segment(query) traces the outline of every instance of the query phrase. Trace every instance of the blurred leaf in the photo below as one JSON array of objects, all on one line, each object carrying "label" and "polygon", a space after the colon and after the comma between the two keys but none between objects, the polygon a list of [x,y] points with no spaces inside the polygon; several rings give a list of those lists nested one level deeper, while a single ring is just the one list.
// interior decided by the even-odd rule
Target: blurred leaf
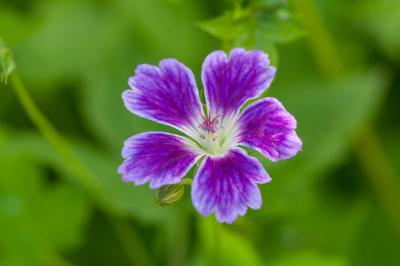
[{"label": "blurred leaf", "polygon": [[[91,70],[96,64],[100,64],[103,57],[99,57],[105,50],[112,51],[106,38],[111,38],[109,24],[106,23],[106,18],[102,10],[97,10],[87,1],[79,1],[81,2],[73,1],[41,2],[37,8],[41,13],[41,21],[34,33],[30,34],[27,38],[15,45],[15,49],[16,59],[20,70],[25,79],[36,81],[34,83],[54,84],[55,80],[63,78],[76,79]],[[114,27],[114,30],[118,32],[119,27]],[[56,85],[51,89],[57,89]],[[32,64],[37,64],[33,68]],[[95,44],[101,44],[101,46]]]},{"label": "blurred leaf", "polygon": [[15,43],[15,42],[25,38],[34,30],[36,25],[37,25],[37,21],[34,21],[31,17],[26,15],[27,14],[22,14],[16,11],[3,6],[2,6],[0,2],[0,36],[9,43]]},{"label": "blurred leaf", "polygon": [[323,255],[311,250],[309,251],[304,251],[298,252],[291,254],[273,262],[268,265],[275,266],[297,266],[301,265],[312,266],[347,266],[346,260],[341,257],[329,256]]},{"label": "blurred leaf", "polygon": [[[303,41],[287,44],[302,35],[287,0],[217,1],[150,0],[80,1],[16,0],[0,2],[0,34],[13,48],[21,74],[40,105],[56,123],[57,128],[75,127],[79,141],[71,140],[75,151],[94,173],[96,192],[91,199],[95,207],[100,202],[116,213],[129,215],[155,258],[156,264],[187,265],[187,259],[194,265],[269,265],[273,266],[308,265],[346,266],[351,265],[397,265],[399,240],[379,207],[368,210],[371,194],[349,150],[351,140],[375,114],[385,94],[387,78],[379,71],[354,72],[354,62],[368,64],[399,58],[398,1],[316,1],[318,10],[330,29],[337,29],[335,38],[340,53],[345,52],[347,77],[333,82],[320,81],[307,47]],[[156,64],[162,58],[175,57],[193,69],[196,78],[200,80],[201,63],[207,53],[218,48],[217,43],[211,36],[224,40],[224,45],[264,50],[269,54],[273,65],[277,66],[279,49],[279,65],[277,77],[268,92],[277,97],[298,120],[298,133],[304,141],[303,151],[291,160],[272,164],[254,151],[250,152],[262,160],[273,179],[272,183],[262,186],[264,205],[261,211],[250,211],[231,226],[215,224],[215,218],[192,217],[193,209],[188,192],[177,206],[162,208],[151,206],[156,192],[145,185],[138,187],[122,182],[116,170],[122,159],[119,155],[123,140],[139,131],[172,129],[137,117],[123,107],[121,92],[128,88],[127,80],[138,63]],[[66,254],[78,265],[126,265],[127,261],[105,218],[100,214],[93,217],[93,222],[85,233],[85,248],[71,255],[70,250],[79,239],[79,212],[86,199],[75,177],[69,175],[66,166],[42,137],[24,131],[32,126],[24,115],[10,90],[0,86],[0,120],[17,128],[11,131],[0,129],[0,265],[31,265],[47,263],[53,266],[53,255]],[[398,138],[399,133],[395,120],[381,120],[378,125],[386,142],[388,156],[396,167],[400,166]],[[212,16],[232,5],[234,9],[206,22],[206,34],[196,29],[195,22]],[[397,116],[393,94],[394,108],[384,110],[382,117]],[[19,208],[23,211],[23,218],[9,218]],[[76,112],[63,111],[63,105],[72,107]],[[71,182],[58,180],[58,176],[70,178]],[[68,101],[62,92],[60,88],[68,90]],[[338,186],[331,191],[323,190],[329,186]],[[388,72],[398,72],[391,64]],[[394,83],[391,88],[395,91],[398,84]],[[56,172],[56,180],[50,170]],[[199,223],[195,229],[192,222]]]},{"label": "blurred leaf", "polygon": [[358,26],[359,30],[368,33],[383,49],[389,56],[397,60],[400,60],[400,36],[399,32],[400,18],[399,14],[400,12],[400,2],[396,0],[382,0],[378,1],[374,0],[364,1],[358,2],[349,10],[353,10],[350,19]]},{"label": "blurred leaf", "polygon": [[258,0],[257,3],[259,5],[267,9],[271,9],[279,7],[281,7],[287,4],[288,0]]},{"label": "blurred leaf", "polygon": [[216,222],[214,217],[200,219],[198,231],[201,236],[203,247],[206,253],[203,257],[207,262],[203,261],[201,265],[219,265],[240,266],[244,265],[253,266],[259,266],[263,265],[261,259],[252,245],[250,241],[243,236],[227,227]]},{"label": "blurred leaf", "polygon": [[[112,157],[104,155],[100,152],[87,147],[81,143],[74,143],[73,147],[82,161],[86,164],[93,173],[96,178],[93,185],[96,189],[98,194],[91,196],[95,196],[94,200],[101,200],[112,210],[124,214],[128,214],[138,219],[151,223],[163,223],[168,216],[173,214],[177,207],[163,208],[157,207],[153,205],[155,191],[148,188],[148,186],[135,186],[132,184],[122,182],[121,178],[117,172],[117,168],[122,160],[118,157]],[[7,139],[2,148],[5,152],[12,153],[21,153],[40,158],[45,162],[52,165],[61,171],[68,172],[66,167],[46,141],[33,134],[26,134],[24,135],[17,135]],[[72,177],[75,182],[77,182],[76,177]]]},{"label": "blurred leaf", "polygon": [[[147,63],[157,65],[159,60],[166,57],[175,57],[188,66],[195,65],[193,72],[198,73],[204,56],[207,50],[206,39],[199,31],[194,31],[194,27],[190,16],[199,16],[201,9],[196,9],[196,3],[186,2],[178,9],[172,9],[167,12],[163,12],[165,3],[158,1],[128,1],[120,0],[116,8],[127,25],[124,30],[118,33],[118,37],[111,41],[116,47],[106,56],[106,62],[98,66],[85,76],[83,95],[82,110],[86,113],[87,122],[92,128],[94,133],[113,146],[114,150],[120,150],[125,139],[138,132],[149,130],[171,130],[171,128],[139,118],[131,114],[124,106],[121,97],[122,91],[129,88],[126,80],[132,75],[137,64]],[[133,36],[129,36],[125,32],[132,32]],[[157,18],[157,23],[151,18],[155,17]],[[115,20],[113,16],[108,19]],[[137,41],[132,42],[132,38]]]},{"label": "blurred leaf", "polygon": [[128,214],[147,223],[163,223],[168,216],[172,215],[177,210],[177,206],[168,208],[162,208],[154,206],[154,198],[156,191],[149,188],[148,185],[136,186],[131,183],[126,183],[122,181],[120,176],[117,172],[117,168],[122,161],[119,157],[112,157],[103,155],[78,143],[74,145],[79,156],[89,167],[92,170],[96,177],[96,185],[99,190],[99,195],[113,209],[124,214]]},{"label": "blurred leaf", "polygon": [[222,40],[231,40],[251,31],[252,31],[252,24],[250,19],[251,11],[250,9],[243,10],[239,8],[239,11],[226,11],[223,15],[207,20],[201,22],[197,24],[201,29],[215,37]]},{"label": "blurred leaf", "polygon": [[400,249],[400,236],[398,232],[396,232],[390,223],[386,218],[386,216],[382,209],[375,203],[373,203],[366,218],[361,226],[357,241],[355,241],[350,258],[351,265],[358,266],[392,265],[397,265],[400,260],[400,253],[398,252]]},{"label": "blurred leaf", "polygon": [[299,21],[296,21],[294,17],[294,13],[291,9],[291,6],[285,1],[278,1],[270,1],[270,7],[267,7],[260,10],[257,19],[256,30],[260,31],[264,35],[264,39],[268,40],[274,43],[285,43],[290,42],[302,36],[305,32],[300,26]]},{"label": "blurred leaf", "polygon": [[[386,77],[381,72],[371,71],[350,75],[343,79],[331,83],[312,81],[297,81],[295,86],[288,80],[276,84],[273,88],[274,94],[298,120],[298,133],[303,142],[303,150],[294,159],[266,166],[272,177],[279,177],[274,185],[270,185],[269,192],[265,194],[270,207],[264,208],[268,212],[272,211],[275,200],[268,200],[268,196],[276,199],[284,197],[289,205],[291,201],[290,196],[299,199],[304,197],[303,192],[320,176],[321,172],[338,163],[350,146],[351,140],[374,115],[385,94]],[[284,211],[292,209],[287,206],[278,204],[279,210]],[[261,160],[266,161],[262,156],[257,155]]]},{"label": "blurred leaf", "polygon": [[275,43],[285,43],[290,42],[304,35],[305,31],[291,21],[288,20],[286,21],[275,19],[274,20],[270,20],[263,23],[259,23],[257,28],[261,31],[265,39]]},{"label": "blurred leaf", "polygon": [[255,47],[262,50],[268,54],[271,62],[271,65],[276,66],[280,65],[279,64],[279,55],[277,45],[262,32],[260,30],[256,30],[255,33]]},{"label": "blurred leaf", "polygon": [[221,16],[198,23],[198,26],[206,32],[223,41],[223,45],[226,50],[236,47],[242,47],[248,49],[262,49],[270,55],[271,61],[274,65],[278,64],[277,44],[290,42],[302,36],[304,32],[300,27],[296,25],[291,12],[287,7],[286,1],[262,1],[248,5],[244,8],[238,7],[231,11],[227,11]]},{"label": "blurred leaf", "polygon": [[[397,171],[397,173],[400,173],[400,139],[398,138],[399,130],[398,128],[397,130],[385,131],[383,133],[382,139],[386,150],[388,154],[388,158],[390,159],[392,164],[395,168]],[[400,175],[397,176],[400,178]]]},{"label": "blurred leaf", "polygon": [[176,57],[186,64],[195,64],[198,70],[208,45],[212,45],[204,35],[194,29],[192,17],[199,17],[202,11],[197,2],[186,2],[176,6],[171,6],[158,0],[144,1],[120,0],[103,4],[99,4],[94,1],[63,0],[56,2],[42,1],[35,7],[41,15],[41,19],[33,33],[14,45],[16,57],[21,74],[33,90],[55,90],[60,88],[60,80],[79,85],[70,89],[77,89],[77,95],[82,96],[79,106],[86,116],[86,123],[96,137],[120,149],[123,140],[129,136],[148,128],[154,124],[132,116],[123,105],[121,98],[122,91],[128,88],[127,81],[129,76],[133,74],[135,66],[140,63],[156,63],[159,59],[167,57]]},{"label": "blurred leaf", "polygon": [[78,245],[82,228],[88,216],[88,204],[84,193],[70,184],[61,183],[46,185],[45,181],[46,175],[31,157],[20,154],[6,154],[0,147],[0,219],[1,223],[0,232],[0,265],[37,265],[41,264],[57,253]]},{"label": "blurred leaf", "polygon": [[[23,75],[34,88],[56,89],[60,79],[78,80],[82,87],[83,98],[80,106],[86,115],[87,123],[95,135],[103,139],[103,147],[111,143],[112,151],[104,152],[83,147],[82,143],[76,143],[76,151],[97,177],[95,185],[99,191],[99,198],[106,202],[111,209],[121,213],[127,213],[139,219],[149,222],[162,223],[164,218],[172,213],[175,207],[166,209],[153,207],[154,192],[146,186],[137,187],[130,184],[123,183],[116,171],[122,160],[119,154],[124,139],[133,134],[148,129],[162,129],[166,127],[135,117],[126,110],[121,99],[121,92],[128,87],[126,83],[136,64],[157,62],[160,56],[164,57],[177,56],[186,64],[195,61],[201,62],[202,56],[201,51],[208,47],[204,43],[204,36],[193,30],[192,16],[197,16],[201,9],[193,8],[197,3],[182,3],[181,7],[173,9],[160,1],[126,1],[122,0],[103,5],[72,0],[54,3],[45,1],[40,3],[39,9],[42,15],[42,23],[37,31],[16,46],[17,59]],[[19,139],[14,143],[25,143],[19,146],[25,152],[44,158],[63,171],[67,171],[47,143],[37,138],[32,140]],[[9,149],[16,149],[12,141],[8,141]],[[41,62],[37,67],[32,67],[32,62]],[[163,12],[169,8],[171,12]],[[144,23],[146,30],[142,31]],[[177,43],[177,38],[183,39]],[[158,22],[151,19],[156,17]],[[159,27],[160,22],[164,27]],[[198,52],[193,54],[193,49]]]}]

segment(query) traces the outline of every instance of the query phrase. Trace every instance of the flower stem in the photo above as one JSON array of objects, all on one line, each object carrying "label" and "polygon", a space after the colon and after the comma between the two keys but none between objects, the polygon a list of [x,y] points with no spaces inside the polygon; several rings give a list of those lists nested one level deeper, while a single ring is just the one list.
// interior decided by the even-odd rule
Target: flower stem
[{"label": "flower stem", "polygon": [[[398,233],[400,233],[400,206],[396,203],[400,202],[400,186],[396,172],[393,166],[386,156],[384,148],[377,134],[371,126],[367,126],[360,138],[353,140],[353,144],[355,151],[368,179],[384,209],[388,217],[390,218]],[[308,32],[309,42],[313,49],[314,55],[321,72],[325,77],[331,79],[339,77],[344,73],[343,63],[332,39],[321,18],[318,13],[314,0],[295,0],[294,2],[296,7],[301,14],[303,24]]]},{"label": "flower stem", "polygon": [[80,159],[75,153],[64,137],[60,134],[39,109],[29,94],[24,84],[15,71],[11,77],[11,82],[22,106],[29,117],[44,137],[53,147],[65,163],[66,167],[72,174],[78,178],[80,182],[85,188],[93,199],[95,204],[107,214],[116,232],[116,234],[127,253],[128,257],[133,265],[151,266],[153,264],[143,242],[135,230],[125,220],[120,218],[118,213],[111,209],[100,195],[99,189],[95,182],[96,177],[88,167]]},{"label": "flower stem", "polygon": [[320,69],[322,75],[329,79],[333,79],[341,76],[344,72],[343,64],[332,38],[326,28],[322,19],[317,10],[314,0],[295,0],[294,4],[300,14],[303,25],[307,31],[308,35],[308,39],[313,51],[316,62]]},{"label": "flower stem", "polygon": [[357,146],[356,152],[362,166],[365,170],[366,176],[367,176],[377,195],[388,215],[394,223],[399,234],[400,234],[400,209],[399,205],[400,199],[400,188],[397,175],[394,168],[390,163],[390,161],[387,157],[379,138],[373,130],[369,129],[362,135],[361,139],[356,142]]},{"label": "flower stem", "polygon": [[220,228],[222,225],[215,221],[212,221],[213,232],[214,236],[215,249],[213,255],[213,264],[211,265],[219,265],[221,264],[220,257],[222,256],[221,239],[221,228]]},{"label": "flower stem", "polygon": [[167,256],[165,265],[170,266],[184,266],[188,264],[187,261],[190,247],[191,239],[191,216],[189,212],[187,212],[185,208],[180,211],[175,215],[166,219],[165,228],[166,239],[167,247],[166,251],[168,255]]},{"label": "flower stem", "polygon": [[80,182],[84,185],[84,187],[94,195],[97,195],[97,188],[93,180],[94,178],[90,171],[76,156],[68,144],[66,140],[62,137],[41,112],[36,105],[29,94],[25,86],[19,77],[17,73],[14,73],[11,78],[11,82],[14,88],[22,106],[28,115],[29,117],[45,138],[53,147],[60,156],[65,162],[69,170],[73,175],[78,177]]},{"label": "flower stem", "polygon": [[184,178],[182,179],[180,184],[187,185],[192,185],[192,179],[186,178]]}]

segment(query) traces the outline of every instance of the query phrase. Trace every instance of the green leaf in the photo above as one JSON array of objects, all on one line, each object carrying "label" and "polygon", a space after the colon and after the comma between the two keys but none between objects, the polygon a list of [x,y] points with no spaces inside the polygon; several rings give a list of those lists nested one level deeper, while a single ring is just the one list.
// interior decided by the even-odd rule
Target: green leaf
[{"label": "green leaf", "polygon": [[[194,30],[191,16],[200,16],[200,11],[193,2],[188,1],[182,4],[179,9],[168,6],[166,13],[164,4],[159,1],[124,1],[120,0],[116,7],[121,15],[122,24],[127,26],[122,31],[117,32],[109,25],[109,31],[115,33],[116,37],[109,42],[115,46],[106,53],[102,51],[98,53],[107,64],[96,64],[91,71],[85,74],[82,110],[86,114],[87,122],[95,134],[113,147],[115,154],[121,149],[122,142],[133,134],[148,130],[173,130],[170,128],[133,115],[125,108],[121,98],[121,93],[128,88],[127,81],[129,77],[133,75],[134,70],[138,64],[148,63],[157,65],[160,59],[168,57],[175,57],[188,66],[195,66],[192,71],[196,74],[200,73],[201,63],[213,43],[199,31]],[[109,16],[105,23],[113,25],[118,22],[108,21],[108,19],[115,20],[115,16]],[[156,24],[152,18],[157,18]],[[125,34],[132,31],[132,35]],[[132,39],[137,40],[132,43]]]},{"label": "green leaf", "polygon": [[[387,78],[381,71],[370,71],[357,73],[331,83],[327,82],[319,82],[315,80],[296,80],[287,76],[282,80],[278,80],[272,88],[273,96],[277,97],[296,118],[298,123],[297,133],[303,141],[303,149],[298,155],[290,160],[274,164],[266,163],[272,177],[276,179],[273,185],[261,186],[269,193],[265,193],[266,201],[270,203],[264,210],[270,213],[275,211],[284,213],[294,208],[287,206],[292,202],[301,203],[301,199],[306,199],[304,193],[317,179],[323,177],[322,172],[336,165],[342,160],[352,144],[352,140],[371,119],[382,102]],[[265,162],[263,156],[256,154],[259,159]],[[280,198],[285,199],[283,204]]]},{"label": "green leaf", "polygon": [[45,183],[46,174],[35,159],[20,153],[6,153],[0,147],[0,219],[2,224],[0,228],[0,265],[38,265],[44,263],[51,257],[58,253],[77,246],[80,240],[82,227],[86,222],[88,214],[88,204],[86,195],[75,186],[62,182],[49,185]]},{"label": "green leaf", "polygon": [[399,14],[400,10],[400,2],[396,0],[382,0],[378,1],[372,0],[357,2],[354,6],[349,9],[353,11],[350,16],[350,18],[355,24],[361,32],[364,32],[371,36],[376,43],[384,50],[386,54],[396,60],[400,60],[400,35],[398,34],[400,22],[400,18]]},{"label": "green leaf", "polygon": [[[40,10],[40,23],[35,24],[36,30],[14,44],[21,75],[28,84],[31,91],[63,89],[63,81],[67,81],[69,88],[71,83],[80,96],[79,107],[84,114],[85,122],[93,135],[117,149],[121,149],[121,143],[129,136],[148,129],[163,128],[143,119],[136,118],[126,110],[121,99],[121,92],[128,88],[127,81],[134,71],[136,65],[143,63],[157,64],[160,59],[174,56],[187,65],[195,65],[194,71],[200,72],[201,63],[206,53],[213,45],[212,41],[199,31],[194,30],[192,17],[203,17],[202,9],[197,8],[197,3],[186,1],[178,5],[168,5],[160,1],[118,0],[104,6],[92,1],[64,0],[56,2],[40,1],[36,8]],[[154,18],[158,18],[156,24]]]},{"label": "green leaf", "polygon": [[285,43],[293,41],[303,36],[305,31],[298,26],[292,21],[286,21],[276,19],[270,20],[258,24],[257,29],[263,33],[265,39],[275,43]]},{"label": "green leaf", "polygon": [[[122,160],[119,156],[114,156],[104,155],[102,152],[94,150],[81,143],[73,143],[74,150],[79,157],[95,176],[92,186],[96,188],[96,195],[91,195],[93,200],[100,200],[112,211],[122,214],[126,214],[149,223],[163,223],[166,218],[174,214],[178,210],[179,205],[167,208],[158,207],[153,204],[156,191],[150,189],[147,185],[139,186],[135,186],[131,183],[122,182],[120,175],[117,172],[118,167]],[[60,171],[68,173],[68,169],[47,142],[38,136],[33,134],[17,135],[7,139],[3,144],[2,148],[4,152],[13,153],[21,153],[29,155],[35,158],[39,158],[43,161],[55,167]],[[70,177],[76,182],[78,181],[76,177]]]},{"label": "green leaf", "polygon": [[271,65],[276,66],[278,66],[279,62],[279,55],[277,45],[270,39],[266,38],[266,35],[262,32],[256,29],[255,34],[255,47],[262,50],[268,54],[271,62]]},{"label": "green leaf", "polygon": [[[113,51],[112,47],[110,47],[110,40],[116,38],[110,32],[110,28],[111,24],[107,24],[105,20],[104,15],[100,10],[95,10],[91,4],[87,2],[79,2],[72,0],[73,1],[45,2],[40,2],[38,7],[41,11],[41,20],[36,29],[32,34],[27,35],[25,39],[20,40],[15,46],[15,52],[18,57],[18,65],[22,76],[29,81],[34,80],[33,84],[39,84],[37,87],[41,89],[48,88],[57,89],[58,86],[54,86],[56,80],[68,78],[72,80],[78,79],[93,68],[96,64],[100,64],[99,59],[99,55],[104,54],[104,50]],[[119,32],[120,27],[117,27],[113,22],[114,32]],[[94,45],[101,42],[102,46]]]},{"label": "green leaf", "polygon": [[273,6],[269,8],[265,8],[261,10],[257,18],[256,30],[262,32],[264,39],[274,43],[285,43],[290,42],[298,38],[303,36],[305,32],[299,25],[299,21],[295,20],[292,10],[289,9],[289,5],[286,3],[271,3]]},{"label": "green leaf", "polygon": [[250,10],[241,10],[240,12],[228,11],[218,17],[203,21],[197,24],[199,28],[217,38],[221,40],[233,40],[247,33],[252,30],[251,24],[252,26],[250,15]]}]

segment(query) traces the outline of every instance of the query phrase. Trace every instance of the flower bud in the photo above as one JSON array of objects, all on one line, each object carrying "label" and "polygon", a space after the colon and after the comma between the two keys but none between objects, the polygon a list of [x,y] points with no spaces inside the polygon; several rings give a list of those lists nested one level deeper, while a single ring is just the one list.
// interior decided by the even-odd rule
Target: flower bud
[{"label": "flower bud", "polygon": [[159,188],[156,195],[155,204],[159,206],[170,206],[181,200],[184,194],[184,185],[187,184],[191,184],[191,180],[189,179],[184,179],[178,184],[172,184],[163,186]]},{"label": "flower bud", "polygon": [[0,83],[3,82],[6,84],[8,78],[12,73],[15,67],[14,61],[13,60],[13,56],[11,50],[5,46],[4,42],[0,39]]}]

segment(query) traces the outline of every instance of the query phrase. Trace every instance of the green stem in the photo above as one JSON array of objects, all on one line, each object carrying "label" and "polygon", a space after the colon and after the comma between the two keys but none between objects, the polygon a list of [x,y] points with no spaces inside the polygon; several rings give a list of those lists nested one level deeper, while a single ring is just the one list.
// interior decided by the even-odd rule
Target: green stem
[{"label": "green stem", "polygon": [[190,245],[190,234],[191,230],[190,223],[191,220],[190,213],[182,209],[175,215],[167,219],[165,228],[167,241],[167,261],[166,265],[171,266],[184,266],[188,264],[187,261]]},{"label": "green stem", "polygon": [[295,6],[299,12],[304,26],[308,34],[310,44],[314,53],[314,57],[322,73],[325,77],[330,79],[339,77],[344,71],[343,64],[340,58],[340,56],[330,35],[325,26],[323,21],[318,12],[313,0],[295,0],[294,2]]},{"label": "green stem", "polygon": [[[386,213],[395,226],[397,231],[400,233],[400,206],[396,203],[400,202],[400,187],[395,169],[386,156],[383,145],[372,127],[367,127],[359,139],[353,141],[353,145],[359,160],[364,169],[366,175]],[[296,0],[294,2],[301,15],[304,26],[308,32],[309,40],[314,52],[314,56],[323,75],[328,78],[336,78],[341,76],[341,74],[345,73],[340,56],[330,35],[317,11],[314,0]]]},{"label": "green stem", "polygon": [[192,179],[187,178],[183,178],[180,184],[187,185],[192,185]]},{"label": "green stem", "polygon": [[[41,133],[53,147],[65,163],[66,167],[73,175],[77,177],[82,184],[93,198],[95,203],[107,214],[111,220],[118,220],[118,222],[113,222],[111,223],[117,233],[118,237],[126,251],[133,265],[138,265],[151,266],[152,264],[148,258],[150,258],[144,245],[136,232],[125,222],[116,218],[119,215],[108,206],[103,197],[100,196],[99,189],[95,182],[96,177],[88,167],[79,158],[65,139],[54,127],[41,112],[34,102],[21,79],[19,77],[17,73],[14,73],[11,78],[11,82],[22,105],[27,114]],[[132,241],[129,240],[126,235],[133,236]],[[137,262],[142,261],[144,262],[138,264]],[[140,250],[140,252],[135,252],[135,250]],[[135,257],[130,256],[135,253]]]},{"label": "green stem", "polygon": [[212,266],[213,265],[220,265],[221,263],[220,258],[222,253],[221,244],[221,232],[220,228],[222,225],[218,223],[219,222],[213,220],[212,223],[214,239],[215,247],[214,245],[213,262]]},{"label": "green stem", "polygon": [[62,160],[64,160],[68,169],[72,174],[80,179],[80,181],[88,191],[90,191],[92,195],[98,195],[98,189],[93,180],[94,178],[90,171],[76,156],[66,141],[57,131],[40,111],[30,96],[25,86],[19,77],[17,73],[14,73],[11,78],[11,82],[22,105],[29,117],[45,138],[53,147],[60,156]]},{"label": "green stem", "polygon": [[387,213],[393,222],[399,234],[400,234],[400,209],[399,205],[400,199],[400,188],[398,180],[399,180],[394,169],[386,155],[378,136],[369,128],[356,143],[357,147],[356,151],[361,164],[364,169],[369,181]]}]

